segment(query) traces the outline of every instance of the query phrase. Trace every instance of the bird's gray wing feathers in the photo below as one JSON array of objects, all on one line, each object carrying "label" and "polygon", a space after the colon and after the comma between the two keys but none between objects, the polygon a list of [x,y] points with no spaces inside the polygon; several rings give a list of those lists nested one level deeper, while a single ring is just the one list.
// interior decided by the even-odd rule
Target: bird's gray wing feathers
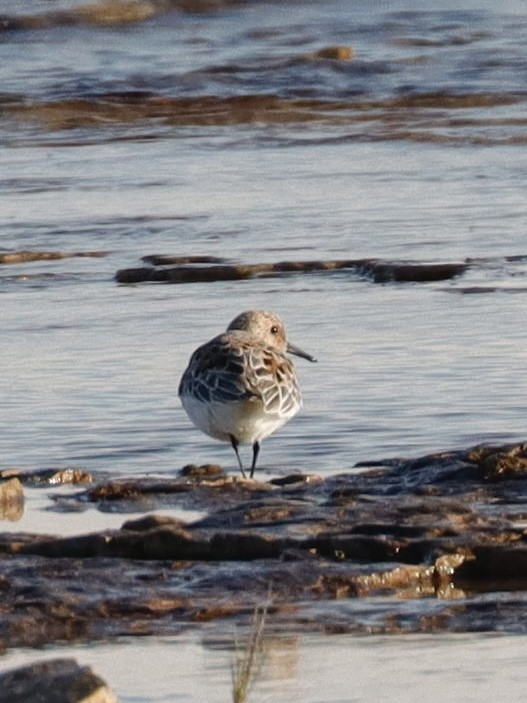
[{"label": "bird's gray wing feathers", "polygon": [[301,403],[301,395],[292,363],[285,355],[269,348],[240,341],[233,345],[224,337],[218,337],[195,351],[182,378],[179,390],[179,395],[190,395],[203,402],[214,402],[227,403],[250,399],[260,400],[266,412],[287,415],[296,411]]},{"label": "bird's gray wing feathers", "polygon": [[237,352],[220,341],[213,340],[195,351],[182,378],[179,390],[179,395],[192,395],[197,399],[203,402],[217,402],[224,403],[242,400],[251,395],[244,385],[243,381],[244,365],[244,354]]}]

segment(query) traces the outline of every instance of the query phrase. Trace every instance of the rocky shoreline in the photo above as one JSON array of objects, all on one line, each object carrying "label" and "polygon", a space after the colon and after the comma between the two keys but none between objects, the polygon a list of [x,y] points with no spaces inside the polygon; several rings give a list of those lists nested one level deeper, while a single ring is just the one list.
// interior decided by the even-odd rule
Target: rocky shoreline
[{"label": "rocky shoreline", "polygon": [[[69,537],[13,533],[0,533],[2,616],[0,623],[0,648],[112,639],[117,636],[174,634],[202,622],[226,619],[248,620],[258,604],[268,601],[268,627],[329,632],[387,633],[453,631],[492,631],[525,632],[527,607],[527,443],[432,454],[418,459],[391,459],[327,478],[298,474],[268,481],[239,479],[215,466],[185,467],[178,476],[109,479],[80,472],[0,472],[0,506],[19,502],[24,483],[55,486],[53,498],[58,510],[78,510],[88,505],[124,514],[121,529]],[[198,509],[207,515],[189,524],[154,512],[169,509]],[[79,490],[62,496],[60,482],[78,482]],[[125,512],[145,512],[140,520],[125,520]]]}]

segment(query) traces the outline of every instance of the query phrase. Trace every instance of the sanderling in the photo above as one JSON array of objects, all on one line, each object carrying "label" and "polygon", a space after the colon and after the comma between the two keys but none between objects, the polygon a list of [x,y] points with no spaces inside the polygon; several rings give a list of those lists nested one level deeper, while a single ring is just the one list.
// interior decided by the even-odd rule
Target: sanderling
[{"label": "sanderling", "polygon": [[178,392],[183,406],[192,422],[206,434],[221,441],[230,442],[235,451],[241,472],[245,474],[238,450],[239,444],[252,444],[253,454],[250,476],[253,476],[262,440],[281,427],[300,410],[302,402],[301,394],[293,365],[286,352],[300,356],[312,362],[317,361],[314,357],[288,342],[282,320],[272,312],[253,310],[242,313],[231,322],[226,331],[198,348],[193,354],[181,380]]}]

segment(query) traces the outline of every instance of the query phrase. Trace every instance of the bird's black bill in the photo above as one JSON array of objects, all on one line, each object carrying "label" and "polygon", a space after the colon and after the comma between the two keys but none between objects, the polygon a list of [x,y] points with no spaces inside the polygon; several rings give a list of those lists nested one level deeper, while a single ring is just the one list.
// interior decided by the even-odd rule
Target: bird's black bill
[{"label": "bird's black bill", "polygon": [[306,359],[311,362],[317,362],[317,358],[309,354],[298,347],[288,342],[287,348],[287,352]]}]

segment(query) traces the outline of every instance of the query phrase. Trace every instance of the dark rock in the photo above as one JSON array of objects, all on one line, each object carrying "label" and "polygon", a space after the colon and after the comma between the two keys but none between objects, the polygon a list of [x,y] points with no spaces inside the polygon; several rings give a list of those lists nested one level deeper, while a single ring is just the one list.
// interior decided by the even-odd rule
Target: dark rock
[{"label": "dark rock", "polygon": [[37,539],[33,543],[20,546],[19,554],[35,554],[52,558],[67,558],[80,559],[102,557],[155,560],[207,560],[212,558],[210,544],[206,540],[195,537],[179,525],[171,524],[145,531],[139,530],[112,531],[64,538],[46,539]]},{"label": "dark rock", "polygon": [[155,282],[160,283],[189,283],[234,280],[242,280],[251,278],[254,274],[249,267],[239,266],[227,266],[216,265],[204,267],[184,267],[159,269],[146,267],[125,269],[116,272],[116,282],[121,283]]},{"label": "dark rock", "polygon": [[476,583],[483,584],[492,584],[493,588],[514,588],[520,590],[527,590],[527,545],[523,543],[501,543],[476,545],[470,550],[470,554],[460,568],[456,570],[454,580],[456,584],[463,585],[471,584],[474,588]]},{"label": "dark rock", "polygon": [[527,444],[521,444],[498,447],[487,446],[481,447],[477,447],[467,452],[466,457],[467,461],[476,465],[486,479],[496,481],[507,479],[524,479],[527,475]]},{"label": "dark rock", "polygon": [[21,31],[19,30],[28,29],[28,24],[23,18],[19,18],[14,16],[4,15],[0,15],[0,32]]},{"label": "dark rock", "polygon": [[147,267],[124,269],[116,272],[116,282],[123,283],[154,282],[175,283],[189,283],[234,280],[244,280],[259,276],[278,277],[295,273],[332,272],[347,270],[357,274],[370,277],[374,282],[382,283],[395,282],[429,282],[445,280],[461,275],[469,268],[469,263],[449,263],[443,264],[404,262],[386,262],[373,259],[367,260],[292,261],[271,263],[228,265],[183,265],[159,269]]},{"label": "dark rock", "polygon": [[135,520],[126,521],[122,526],[122,530],[143,531],[149,530],[161,527],[174,527],[178,529],[184,528],[185,524],[183,521],[167,516],[161,516],[151,514]]},{"label": "dark rock", "polygon": [[200,479],[220,476],[224,476],[224,471],[219,465],[209,464],[198,466],[192,464],[188,464],[181,469],[180,474],[181,476]]},{"label": "dark rock", "polygon": [[311,474],[291,474],[284,476],[271,479],[269,483],[272,485],[284,487],[285,486],[293,487],[306,486],[312,486],[316,483],[320,483],[321,479],[319,476]]},{"label": "dark rock", "polygon": [[468,266],[466,263],[438,264],[388,263],[390,262],[372,262],[361,267],[361,272],[366,275],[372,278],[374,282],[380,283],[399,282],[432,282],[446,280],[459,276],[467,270]]},{"label": "dark rock", "polygon": [[377,562],[387,562],[398,561],[397,554],[400,546],[394,541],[386,538],[361,535],[347,535],[342,533],[333,535],[323,535],[307,540],[306,546],[322,556],[333,559],[361,561],[366,563]]},{"label": "dark rock", "polygon": [[185,493],[192,490],[192,483],[189,481],[184,481],[169,479],[139,479],[126,479],[115,481],[103,482],[89,489],[82,495],[83,499],[91,502],[112,501],[137,501],[146,496],[161,494]]},{"label": "dark rock", "polygon": [[150,255],[142,257],[143,262],[153,266],[179,265],[196,264],[220,264],[225,263],[225,260],[219,257],[203,255],[199,256],[182,256],[160,255]]},{"label": "dark rock", "polygon": [[290,542],[274,538],[262,536],[256,534],[230,533],[224,534],[220,533],[213,536],[210,540],[210,558],[222,561],[230,560],[239,561],[247,561],[259,559],[278,559]]},{"label": "dark rock", "polygon": [[148,267],[142,267],[138,268],[130,268],[117,271],[115,278],[118,283],[131,284],[142,282],[159,282],[164,280],[164,276],[156,277],[155,274],[155,269]]},{"label": "dark rock", "polygon": [[79,666],[74,659],[52,659],[47,661],[39,662],[0,674],[0,703],[81,703],[89,701],[89,703],[117,703],[117,698],[104,681],[87,666]]},{"label": "dark rock", "polygon": [[351,60],[353,56],[353,50],[348,46],[339,46],[329,46],[319,50],[313,54],[309,55],[308,58],[319,59],[325,59],[343,61]]}]

